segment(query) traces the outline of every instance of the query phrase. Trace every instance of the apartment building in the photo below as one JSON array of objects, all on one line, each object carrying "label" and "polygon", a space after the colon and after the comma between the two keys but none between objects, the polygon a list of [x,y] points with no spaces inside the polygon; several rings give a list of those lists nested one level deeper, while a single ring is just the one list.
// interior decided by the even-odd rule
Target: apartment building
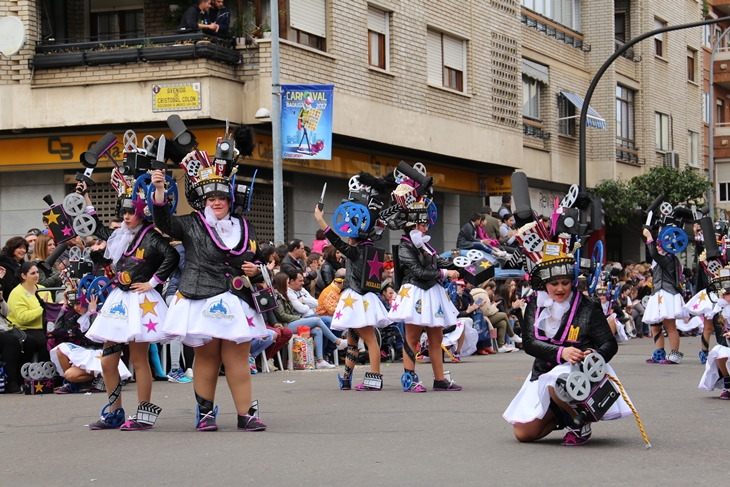
[{"label": "apartment building", "polygon": [[[510,191],[509,176],[515,169],[528,173],[533,206],[544,215],[578,178],[578,117],[590,79],[619,44],[662,23],[671,25],[701,19],[702,4],[694,0],[617,0],[608,3],[579,0],[446,0],[440,1],[364,0],[279,0],[281,82],[335,84],[333,158],[329,161],[284,160],[287,237],[311,238],[317,226],[310,215],[324,181],[329,182],[326,208],[332,212],[346,194],[347,178],[361,170],[385,175],[401,160],[424,162],[436,182],[440,220],[432,232],[437,247],[453,247],[459,227],[490,196],[493,204]],[[30,40],[18,54],[0,62],[0,241],[38,223],[45,193],[59,200],[70,190],[80,151],[109,130],[120,136],[131,127],[141,135],[167,133],[165,120],[172,112],[156,103],[154,91],[173,84],[194,92],[193,102],[178,109],[205,149],[212,150],[226,119],[256,127],[256,151],[239,174],[248,178],[259,167],[252,218],[264,240],[272,238],[271,124],[253,117],[259,107],[271,108],[271,41],[264,36],[270,11],[266,0],[228,0],[235,18],[248,22],[253,41],[236,47],[223,43],[185,42],[170,33],[171,1],[159,0],[0,0],[0,16],[17,15],[24,22]],[[633,177],[654,164],[698,164],[703,135],[700,72],[703,68],[702,32],[696,28],[645,41],[608,69],[593,96],[587,130],[588,186],[606,178]],[[638,232],[624,231],[606,236],[614,258],[639,258]],[[93,173],[99,180],[93,197],[102,203],[112,200],[107,183],[110,162]],[[688,76],[692,51],[694,79]]]}]

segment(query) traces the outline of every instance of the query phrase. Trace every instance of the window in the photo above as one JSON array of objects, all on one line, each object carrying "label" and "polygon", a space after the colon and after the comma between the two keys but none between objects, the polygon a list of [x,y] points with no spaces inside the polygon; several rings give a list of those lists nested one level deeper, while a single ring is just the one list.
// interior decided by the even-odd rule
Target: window
[{"label": "window", "polygon": [[540,120],[540,112],[539,108],[540,104],[539,85],[536,80],[523,75],[522,81],[523,95],[522,116],[538,120]]},{"label": "window", "polygon": [[702,45],[708,49],[712,49],[712,26],[710,25],[705,25],[703,26],[702,35]]},{"label": "window", "polygon": [[289,6],[290,26],[288,38],[293,41],[319,50],[326,51],[326,29],[325,0],[289,0]]},{"label": "window", "polygon": [[626,16],[625,12],[616,12],[614,16],[614,25],[615,27],[614,31],[615,39],[621,43],[625,43],[626,39]]},{"label": "window", "polygon": [[368,59],[369,65],[383,69],[389,69],[388,49],[389,39],[389,13],[370,7],[368,9]]},{"label": "window", "polygon": [[618,159],[627,160],[634,162],[638,162],[638,155],[635,144],[634,105],[635,92],[621,85],[617,85],[616,90],[616,155]]},{"label": "window", "polygon": [[688,164],[694,167],[699,167],[699,133],[691,131],[688,131]]},{"label": "window", "polygon": [[718,200],[722,202],[726,202],[730,201],[730,182],[719,182],[718,185]]},{"label": "window", "polygon": [[656,134],[656,150],[665,151],[669,151],[669,116],[658,112],[656,112],[656,128],[655,126]]},{"label": "window", "polygon": [[[664,51],[665,37],[665,33],[654,34],[655,55],[659,57],[664,57],[665,53]],[[667,23],[655,18],[654,23],[654,30],[662,28],[667,26]]]},{"label": "window", "polygon": [[557,22],[569,28],[577,31],[581,31],[581,0],[521,0],[521,4],[525,7]]},{"label": "window", "polygon": [[445,87],[462,92],[466,91],[465,86],[465,41],[434,30],[427,30],[427,52],[428,82],[432,84]]},{"label": "window", "polygon": [[703,104],[702,111],[702,118],[703,122],[709,124],[710,104],[710,98],[709,93],[703,92],[702,95],[702,100]]},{"label": "window", "polygon": [[716,104],[716,112],[715,123],[716,125],[725,123],[725,119],[723,106],[723,102],[721,99],[717,99]]},{"label": "window", "polygon": [[696,82],[696,61],[697,51],[696,51],[688,47],[687,52],[687,80],[691,82]]},{"label": "window", "polygon": [[129,10],[98,12],[92,12],[90,15],[90,32],[92,40],[111,40],[142,37],[144,36],[144,30],[143,9],[137,10]]},{"label": "window", "polygon": [[559,134],[571,136],[575,136],[575,124],[576,112],[575,107],[568,99],[563,96],[559,95],[558,100],[558,130]]}]

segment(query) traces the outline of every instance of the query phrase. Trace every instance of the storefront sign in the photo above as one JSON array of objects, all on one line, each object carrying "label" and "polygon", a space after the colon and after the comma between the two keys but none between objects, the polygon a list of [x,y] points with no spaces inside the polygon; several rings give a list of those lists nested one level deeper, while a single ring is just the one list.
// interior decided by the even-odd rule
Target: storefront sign
[{"label": "storefront sign", "polygon": [[[494,196],[511,195],[512,191],[511,182],[511,174],[507,173],[501,174],[480,176],[480,196]],[[481,194],[483,189],[487,194]]]},{"label": "storefront sign", "polygon": [[194,110],[201,110],[201,85],[198,81],[194,83],[168,84],[156,84],[152,86],[152,112],[164,112]]},{"label": "storefront sign", "polygon": [[333,85],[282,85],[282,108],[281,119],[282,141],[282,158],[306,160],[328,160],[332,158],[332,139]]}]

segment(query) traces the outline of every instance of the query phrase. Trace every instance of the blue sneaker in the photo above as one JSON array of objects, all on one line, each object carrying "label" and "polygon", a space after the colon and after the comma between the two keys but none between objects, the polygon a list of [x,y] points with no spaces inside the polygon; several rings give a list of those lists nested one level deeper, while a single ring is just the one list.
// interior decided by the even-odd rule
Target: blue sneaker
[{"label": "blue sneaker", "polygon": [[182,370],[178,368],[179,369],[172,369],[168,375],[168,381],[176,383],[188,383],[192,381],[192,379],[186,376]]}]

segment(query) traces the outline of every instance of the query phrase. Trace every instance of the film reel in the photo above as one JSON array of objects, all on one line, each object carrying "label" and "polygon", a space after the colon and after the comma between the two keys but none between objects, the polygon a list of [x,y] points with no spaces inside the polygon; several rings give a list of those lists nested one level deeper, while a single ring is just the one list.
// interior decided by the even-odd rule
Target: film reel
[{"label": "film reel", "polygon": [[31,379],[34,380],[39,380],[44,378],[43,367],[41,363],[31,363],[28,372]]},{"label": "film reel", "polygon": [[465,267],[471,264],[472,260],[465,256],[458,256],[453,259],[453,264],[458,267]]},{"label": "film reel", "polygon": [[579,188],[577,184],[572,184],[568,192],[565,196],[561,201],[560,206],[566,208],[572,208],[577,200],[579,192]]},{"label": "film reel", "polygon": [[21,368],[21,375],[25,380],[29,380],[30,378],[29,369],[32,364],[30,363],[24,363]]},{"label": "film reel", "polygon": [[472,249],[467,252],[466,257],[470,259],[472,263],[480,260],[484,258],[483,253],[479,250],[475,249]]},{"label": "film reel", "polygon": [[427,173],[426,168],[424,164],[420,162],[417,162],[412,166],[414,170],[418,171],[422,176],[426,177]]},{"label": "film reel", "polygon": [[85,212],[86,207],[86,203],[84,197],[77,193],[69,193],[64,199],[62,205],[67,214],[73,217],[78,216]]},{"label": "film reel", "polygon": [[568,373],[564,373],[559,376],[557,380],[554,388],[555,392],[559,399],[567,403],[572,402],[572,397],[567,393],[566,386],[569,375]]},{"label": "film reel", "polygon": [[665,216],[667,216],[671,214],[673,209],[672,205],[668,202],[663,202],[660,207],[660,212]]},{"label": "film reel", "polygon": [[93,235],[96,229],[96,223],[94,219],[91,215],[87,214],[82,214],[74,218],[73,223],[73,228],[77,235],[83,237],[87,237]]},{"label": "film reel", "polygon": [[591,384],[587,375],[579,371],[575,371],[570,373],[566,381],[566,391],[574,401],[581,402],[588,398],[591,390]]},{"label": "film reel", "polygon": [[56,370],[55,365],[51,361],[43,363],[42,367],[43,377],[48,379],[52,379],[56,374]]},{"label": "film reel", "polygon": [[605,377],[606,371],[606,363],[602,356],[596,353],[590,353],[583,361],[582,369],[590,382],[595,383],[600,382]]},{"label": "film reel", "polygon": [[69,250],[69,260],[72,261],[80,261],[82,257],[82,250],[78,247],[73,246]]}]

